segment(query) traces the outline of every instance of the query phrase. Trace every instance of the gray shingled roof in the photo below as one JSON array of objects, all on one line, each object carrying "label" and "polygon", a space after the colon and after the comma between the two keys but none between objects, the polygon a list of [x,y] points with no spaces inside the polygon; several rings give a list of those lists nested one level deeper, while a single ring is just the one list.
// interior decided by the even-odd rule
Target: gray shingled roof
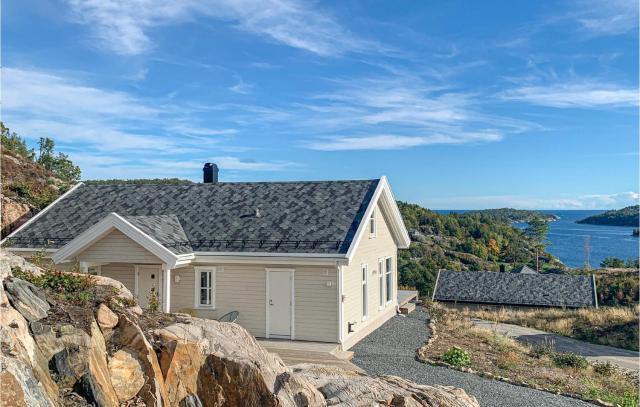
[{"label": "gray shingled roof", "polygon": [[594,306],[595,290],[591,276],[562,274],[524,274],[489,272],[465,272],[441,271],[438,276],[434,295],[434,299],[440,301],[513,305],[544,306],[585,307]]},{"label": "gray shingled roof", "polygon": [[152,231],[153,237],[167,245],[181,243],[186,239],[194,251],[238,252],[329,253],[346,253],[379,181],[375,180],[354,181],[282,182],[226,183],[179,185],[82,185],[16,234],[10,243],[14,247],[60,247],[112,212],[119,214],[143,229]]},{"label": "gray shingled roof", "polygon": [[123,216],[126,220],[146,234],[164,246],[175,254],[184,254],[193,252],[190,244],[177,216],[173,215],[153,215],[151,216]]}]

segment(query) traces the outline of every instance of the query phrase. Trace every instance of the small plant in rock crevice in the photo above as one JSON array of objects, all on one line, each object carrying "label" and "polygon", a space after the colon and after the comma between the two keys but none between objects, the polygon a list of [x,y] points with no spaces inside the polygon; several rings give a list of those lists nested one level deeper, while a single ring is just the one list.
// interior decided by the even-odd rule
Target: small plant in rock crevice
[{"label": "small plant in rock crevice", "polygon": [[148,310],[151,312],[157,312],[159,309],[159,299],[158,295],[156,291],[152,289],[147,296],[148,304]]},{"label": "small plant in rock crevice", "polygon": [[457,346],[452,346],[454,347],[449,348],[442,357],[443,361],[453,366],[460,367],[470,364],[470,357],[468,352],[461,348]]}]

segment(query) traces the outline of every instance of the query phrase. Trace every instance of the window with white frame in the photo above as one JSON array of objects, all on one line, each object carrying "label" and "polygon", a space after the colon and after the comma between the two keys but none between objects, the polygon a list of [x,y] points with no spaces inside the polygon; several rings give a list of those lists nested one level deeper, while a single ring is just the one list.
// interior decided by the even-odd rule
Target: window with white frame
[{"label": "window with white frame", "polygon": [[362,319],[364,320],[367,318],[368,314],[368,268],[366,264],[361,265],[362,290]]},{"label": "window with white frame", "polygon": [[385,303],[384,279],[384,263],[382,259],[378,259],[378,268],[379,298],[379,308],[381,309],[384,307]]},{"label": "window with white frame", "polygon": [[385,259],[385,271],[386,293],[386,302],[388,303],[392,301],[393,291],[393,262],[391,257]]},{"label": "window with white frame", "polygon": [[376,226],[377,228],[376,221],[376,212],[377,211],[373,210],[370,216],[369,221],[369,234],[370,238],[371,238],[376,236]]},{"label": "window with white frame", "polygon": [[214,289],[215,273],[215,268],[206,268],[199,267],[195,268],[196,290],[196,300],[195,307],[214,307],[215,303],[215,293]]}]

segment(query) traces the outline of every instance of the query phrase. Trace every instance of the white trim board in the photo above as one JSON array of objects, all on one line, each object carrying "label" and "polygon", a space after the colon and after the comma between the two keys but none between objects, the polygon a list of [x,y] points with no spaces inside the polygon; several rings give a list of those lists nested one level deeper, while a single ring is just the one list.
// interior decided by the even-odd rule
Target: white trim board
[{"label": "white trim board", "polygon": [[[56,199],[46,207],[28,220],[23,224],[0,241],[0,245],[4,243],[8,239],[29,225],[45,213],[51,208],[57,204],[69,195],[79,187],[84,184],[81,182],[79,182],[63,194]],[[38,250],[37,248],[33,250]]]},{"label": "white trim board", "polygon": [[391,190],[386,176],[381,176],[379,182],[359,225],[354,238],[347,252],[346,257],[350,260],[354,255],[361,240],[368,230],[368,221],[379,202],[382,209],[383,215],[388,215],[385,219],[389,220],[388,225],[398,248],[408,248],[410,244],[410,239],[397,204]]}]

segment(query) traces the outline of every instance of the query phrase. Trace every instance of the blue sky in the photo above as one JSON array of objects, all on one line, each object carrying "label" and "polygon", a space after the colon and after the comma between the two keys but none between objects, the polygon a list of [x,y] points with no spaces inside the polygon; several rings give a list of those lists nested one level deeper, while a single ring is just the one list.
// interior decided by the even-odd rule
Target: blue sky
[{"label": "blue sky", "polygon": [[513,2],[441,1],[406,2],[388,1],[299,2],[292,0],[68,0],[64,1],[26,0],[2,3],[2,120],[32,143],[42,136],[50,137],[81,166],[84,178],[182,177],[200,181],[203,162],[218,162],[222,181],[348,179],[389,177],[397,198],[439,209],[504,207],[585,209],[620,207],[638,201],[638,8],[636,0]]}]

